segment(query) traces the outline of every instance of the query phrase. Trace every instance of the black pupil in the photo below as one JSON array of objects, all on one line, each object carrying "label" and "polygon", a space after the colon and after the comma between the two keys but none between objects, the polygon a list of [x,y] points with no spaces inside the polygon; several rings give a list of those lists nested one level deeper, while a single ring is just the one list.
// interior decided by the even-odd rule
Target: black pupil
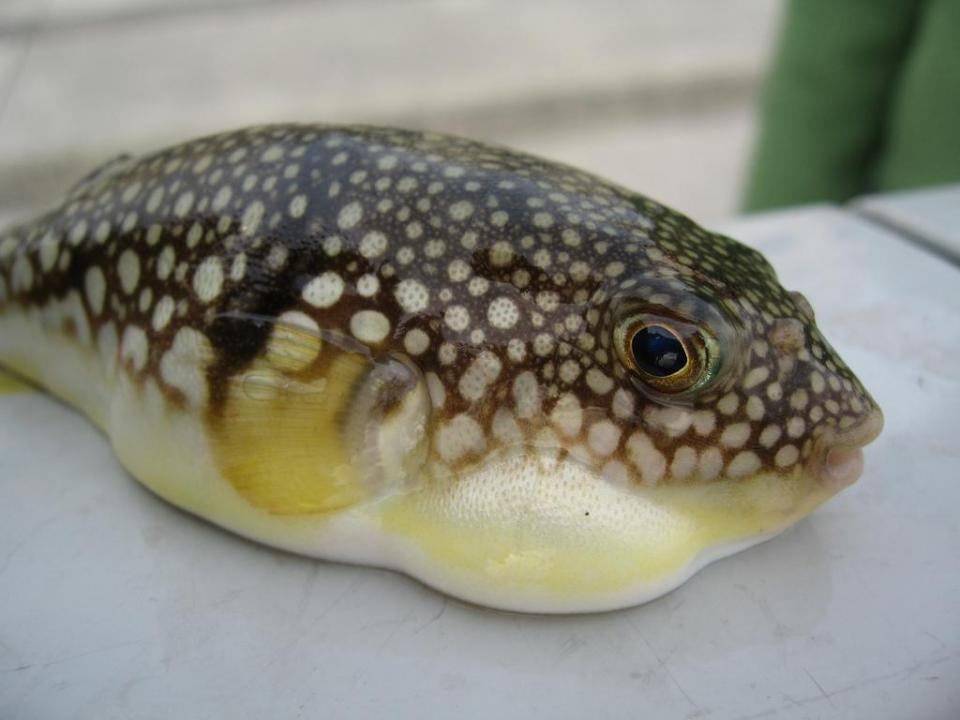
[{"label": "black pupil", "polygon": [[643,328],[632,337],[631,346],[634,358],[639,368],[645,372],[658,377],[665,377],[675,374],[684,368],[687,363],[687,357],[682,344],[675,335],[664,327],[653,325]]}]

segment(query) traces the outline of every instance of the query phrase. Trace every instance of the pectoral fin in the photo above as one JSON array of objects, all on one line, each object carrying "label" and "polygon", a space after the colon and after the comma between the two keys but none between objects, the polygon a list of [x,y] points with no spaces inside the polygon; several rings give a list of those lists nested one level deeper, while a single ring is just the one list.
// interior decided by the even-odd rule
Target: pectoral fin
[{"label": "pectoral fin", "polygon": [[[267,350],[248,367],[227,380],[225,404],[212,422],[212,436],[215,458],[222,474],[251,505],[275,515],[305,515],[338,511],[373,498],[396,480],[407,455],[415,455],[422,439],[405,430],[406,442],[380,441],[383,429],[396,426],[393,417],[398,411],[420,415],[426,412],[426,392],[411,368],[391,358],[375,359],[339,337],[276,321]],[[386,462],[383,453],[400,453],[401,466],[395,457]],[[417,426],[405,418],[407,428]]]},{"label": "pectoral fin", "polygon": [[19,379],[15,376],[0,369],[0,395],[17,393],[18,392],[26,392],[31,389],[29,385]]}]

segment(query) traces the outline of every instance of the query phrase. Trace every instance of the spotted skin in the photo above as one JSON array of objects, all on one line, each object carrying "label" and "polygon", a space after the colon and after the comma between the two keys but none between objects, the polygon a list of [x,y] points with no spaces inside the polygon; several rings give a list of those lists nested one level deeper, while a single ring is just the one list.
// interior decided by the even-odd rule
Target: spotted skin
[{"label": "spotted skin", "polygon": [[[398,567],[450,592],[487,604],[543,611],[607,608],[647,599],[683,580],[709,546],[763,537],[791,523],[837,491],[822,480],[829,450],[860,447],[879,432],[880,414],[873,400],[820,334],[807,300],[784,289],[762,255],[651,200],[581,171],[515,152],[449,136],[380,128],[284,125],[253,128],[192,141],[139,159],[124,157],[85,178],[56,210],[0,236],[0,320],[18,329],[0,347],[0,360],[75,403],[107,431],[131,472],[164,497],[240,532],[294,550]],[[592,592],[574,572],[569,586],[537,586],[545,561],[511,575],[508,588],[474,591],[491,580],[489,556],[463,580],[444,552],[408,563],[383,550],[343,551],[339,539],[310,542],[285,536],[284,521],[336,528],[340,516],[374,517],[371,545],[408,542],[429,556],[426,523],[438,522],[454,532],[479,512],[470,500],[436,520],[389,509],[396,500],[452,491],[496,466],[501,479],[512,474],[540,484],[559,471],[617,494],[613,506],[638,498],[674,509],[712,488],[790,485],[775,510],[744,505],[724,512],[765,518],[734,529],[730,516],[667,572]],[[624,359],[618,333],[638,315],[686,325],[712,339],[710,376],[692,392],[671,395],[650,384]],[[139,416],[149,396],[155,416],[184,418],[202,438],[210,483],[244,510],[218,512],[212,500],[172,488],[179,482],[136,457],[151,436],[120,441],[115,397],[124,397],[127,416]],[[81,375],[37,369],[34,354],[51,352],[49,338],[81,356],[98,379],[94,390],[80,391]],[[584,531],[567,516],[564,539]],[[535,497],[556,504],[555,489]],[[514,493],[508,481],[496,493]]]}]

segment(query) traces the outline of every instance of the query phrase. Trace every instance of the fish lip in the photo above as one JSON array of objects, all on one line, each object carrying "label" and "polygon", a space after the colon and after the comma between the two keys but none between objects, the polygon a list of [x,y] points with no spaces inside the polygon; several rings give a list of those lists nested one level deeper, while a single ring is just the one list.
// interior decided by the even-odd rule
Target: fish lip
[{"label": "fish lip", "polygon": [[863,455],[863,448],[878,437],[882,431],[884,423],[883,413],[878,408],[873,408],[858,423],[844,430],[830,429],[817,440],[814,451],[809,462],[811,473],[822,486],[832,494],[858,481],[864,468]]},{"label": "fish lip", "polygon": [[839,433],[835,440],[836,444],[851,447],[864,447],[873,441],[881,434],[884,424],[884,417],[879,408],[874,407],[859,423]]}]

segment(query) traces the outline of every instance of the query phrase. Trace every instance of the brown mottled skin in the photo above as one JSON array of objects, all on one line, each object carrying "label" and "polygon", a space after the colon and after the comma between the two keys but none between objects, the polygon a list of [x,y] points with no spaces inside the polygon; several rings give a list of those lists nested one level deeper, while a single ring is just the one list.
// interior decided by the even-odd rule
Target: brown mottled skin
[{"label": "brown mottled skin", "polygon": [[[805,459],[822,428],[855,422],[875,405],[820,334],[804,305],[778,284],[773,269],[760,254],[728,238],[708,232],[662,205],[580,171],[520,154],[446,136],[370,128],[277,126],[229,133],[192,142],[102,171],[78,187],[62,207],[6,235],[16,241],[16,252],[3,254],[6,304],[38,304],[82,286],[86,269],[101,266],[108,290],[106,312],[97,316],[85,303],[94,337],[102,323],[138,324],[149,332],[148,361],[138,374],[154,373],[178,329],[186,323],[208,335],[217,359],[208,370],[215,413],[223,376],[239,372],[265,347],[272,324],[252,322],[245,317],[273,318],[292,307],[309,313],[323,329],[349,331],[349,319],[360,309],[375,309],[389,318],[390,332],[372,351],[405,353],[404,336],[415,327],[427,333],[429,349],[415,358],[420,371],[436,373],[447,392],[440,418],[466,414],[479,422],[490,442],[493,414],[510,400],[512,382],[524,372],[535,375],[543,415],[549,415],[560,395],[571,392],[594,417],[608,417],[624,428],[618,450],[635,481],[642,480],[625,455],[630,427],[642,427],[669,464],[679,447],[719,448],[726,468],[741,450],[718,443],[724,429],[734,423],[749,423],[749,437],[744,443],[767,468],[785,442],[796,445]],[[680,433],[649,418],[665,405],[634,377],[610,348],[616,302],[623,298],[699,323],[718,322],[732,339],[728,372],[682,404],[716,416]],[[378,278],[379,290],[369,298],[349,291],[332,308],[313,308],[300,297],[305,284],[325,271],[339,274],[349,289],[366,273]],[[226,280],[222,293],[210,304],[199,303],[191,287],[192,272],[206,257],[219,257],[226,272],[240,253],[246,254],[246,273],[239,281]],[[459,379],[485,350],[502,366],[479,398],[464,398],[458,390]],[[428,305],[418,312],[405,312],[393,293],[401,280],[418,280],[429,292]],[[132,294],[121,291],[116,258],[128,247],[140,257],[140,278]],[[187,304],[161,332],[150,331],[154,303],[166,294]],[[514,301],[520,317],[509,328],[496,328],[486,319],[491,300],[502,297]],[[776,322],[784,317],[803,324],[803,340],[786,352],[774,343]],[[43,272],[39,258],[42,238],[50,232],[66,248],[54,270]],[[803,428],[768,444],[758,441],[766,426],[783,427],[791,416],[802,419]],[[16,256],[32,264],[36,280],[19,290],[12,275]],[[365,257],[360,242],[373,230],[388,239],[383,253]],[[338,227],[338,214],[350,203],[360,203],[363,217],[351,228]],[[172,247],[175,266],[167,279],[158,279],[162,248]],[[262,217],[253,231],[244,228],[244,213],[257,201],[263,203]],[[633,409],[624,421],[611,413],[615,389]],[[614,382],[599,393],[586,379],[591,368]],[[766,368],[768,376],[749,389],[741,381],[754,368]],[[470,315],[454,327],[443,319],[454,305]],[[276,246],[287,250],[286,262],[272,268],[266,260]],[[538,431],[543,424],[540,414],[519,420],[521,430]],[[290,202],[300,194],[307,199],[303,216],[291,217]],[[453,203],[466,200],[473,206],[467,217],[451,216]],[[563,446],[585,445],[586,429],[561,441]],[[223,187],[231,189],[228,203],[214,210],[214,200]],[[813,372],[828,381],[819,393],[810,389]],[[94,236],[100,223],[110,224],[104,242]],[[507,351],[510,340],[524,344],[512,359]],[[336,254],[323,246],[332,237],[341,239]],[[730,392],[736,398],[718,412],[717,403]],[[746,401],[752,396],[763,404],[751,414]],[[163,229],[155,238],[148,232],[155,223]],[[158,203],[150,200],[156,189],[164,189]],[[140,301],[149,287],[154,301]],[[70,235],[84,221],[86,231]],[[675,480],[668,471],[658,481]]]}]

